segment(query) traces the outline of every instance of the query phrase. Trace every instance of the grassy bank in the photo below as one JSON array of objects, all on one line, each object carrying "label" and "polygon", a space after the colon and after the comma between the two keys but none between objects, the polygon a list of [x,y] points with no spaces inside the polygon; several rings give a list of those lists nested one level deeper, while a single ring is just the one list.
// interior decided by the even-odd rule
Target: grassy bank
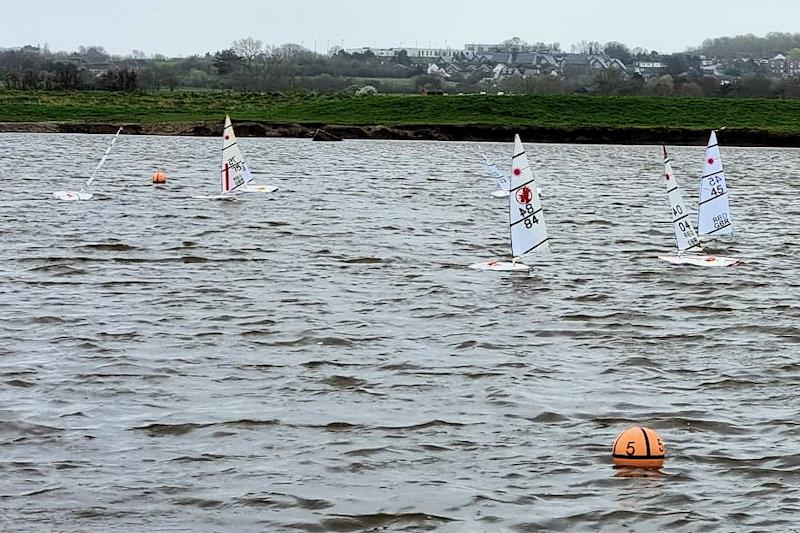
[{"label": "grassy bank", "polygon": [[598,127],[609,128],[675,128],[704,129],[721,127],[746,128],[771,132],[800,133],[800,100],[730,99],[532,95],[506,96],[483,95],[447,96],[376,96],[363,98],[250,94],[222,92],[165,92],[153,94],[127,94],[100,92],[41,93],[8,91],[0,93],[0,122],[71,122],[136,123],[142,124],[220,120],[227,112],[237,121],[249,120],[279,123],[321,123],[351,125],[428,125],[534,126],[552,128]]}]

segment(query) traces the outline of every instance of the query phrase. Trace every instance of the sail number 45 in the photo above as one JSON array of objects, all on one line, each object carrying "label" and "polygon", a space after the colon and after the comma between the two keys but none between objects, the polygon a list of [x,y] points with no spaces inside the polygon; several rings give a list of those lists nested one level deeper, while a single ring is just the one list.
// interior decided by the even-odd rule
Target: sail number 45
[{"label": "sail number 45", "polygon": [[532,228],[534,224],[538,224],[538,220],[536,215],[531,216],[528,218],[524,218],[534,213],[534,207],[530,204],[526,204],[524,209],[522,208],[518,208],[521,216],[525,219],[523,222],[526,228]]}]

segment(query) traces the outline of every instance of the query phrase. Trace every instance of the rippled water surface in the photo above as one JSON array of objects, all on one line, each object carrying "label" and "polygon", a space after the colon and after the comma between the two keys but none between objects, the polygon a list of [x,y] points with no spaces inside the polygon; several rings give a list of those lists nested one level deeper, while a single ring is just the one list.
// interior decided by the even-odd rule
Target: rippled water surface
[{"label": "rippled water surface", "polygon": [[[0,258],[0,530],[360,531],[365,530],[518,531],[561,530],[792,530],[800,515],[800,378],[797,246],[800,241],[799,150],[723,148],[737,235],[709,244],[712,252],[744,258],[737,268],[709,269],[670,266],[655,257],[675,249],[657,146],[526,145],[542,191],[553,254],[530,260],[530,274],[470,271],[466,265],[507,253],[506,206],[492,196],[474,143],[351,141],[330,144],[288,139],[239,139],[256,172],[281,190],[225,203],[190,196],[215,193],[220,145],[218,138],[121,137],[95,186],[95,201],[69,204],[49,198],[53,190],[80,187],[111,136],[1,134]],[[668,461],[658,477],[624,477],[610,466],[610,448],[616,434],[632,424],[658,429],[668,446]],[[703,147],[675,147],[673,165],[689,204],[694,206]],[[482,151],[506,161],[510,144],[481,144]],[[149,175],[160,166],[171,178],[163,189],[150,185]]]}]

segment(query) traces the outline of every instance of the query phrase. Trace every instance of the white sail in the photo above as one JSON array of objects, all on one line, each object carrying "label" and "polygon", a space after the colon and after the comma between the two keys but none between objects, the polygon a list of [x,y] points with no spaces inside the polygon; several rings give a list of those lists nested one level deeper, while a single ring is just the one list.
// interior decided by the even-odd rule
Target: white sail
[{"label": "white sail", "polygon": [[223,193],[227,193],[232,192],[252,180],[252,176],[243,158],[241,150],[237,143],[237,141],[230,118],[226,115],[223,133],[223,141],[221,167],[220,173],[221,181],[221,189]]},{"label": "white sail", "polygon": [[672,218],[676,237],[678,250],[681,252],[688,251],[701,251],[701,248],[698,237],[690,220],[689,214],[684,205],[681,192],[673,174],[669,157],[667,153],[666,148],[662,146],[664,161],[664,178],[666,182],[668,196],[672,214]]},{"label": "white sail", "polygon": [[489,172],[495,179],[500,190],[505,191],[509,191],[509,177],[503,174],[500,170],[495,163],[491,161],[484,155],[483,157],[485,166]]},{"label": "white sail", "polygon": [[703,235],[728,235],[732,233],[732,222],[725,178],[720,151],[717,141],[716,134],[712,129],[706,151],[701,177],[698,210],[698,234]]},{"label": "white sail", "polygon": [[109,145],[98,163],[94,171],[86,183],[84,188],[87,188],[91,185],[97,174],[104,164],[114,145],[119,135],[122,130],[122,127],[120,127],[112,139]]},{"label": "white sail", "polygon": [[536,250],[549,250],[548,237],[540,199],[532,171],[519,135],[515,135],[512,163],[509,187],[509,220],[511,239],[512,257],[518,257]]}]

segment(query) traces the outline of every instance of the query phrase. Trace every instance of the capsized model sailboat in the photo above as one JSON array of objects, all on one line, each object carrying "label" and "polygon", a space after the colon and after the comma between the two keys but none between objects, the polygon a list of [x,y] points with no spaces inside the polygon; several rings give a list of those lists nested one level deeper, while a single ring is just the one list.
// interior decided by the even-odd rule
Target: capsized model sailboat
[{"label": "capsized model sailboat", "polygon": [[57,191],[53,193],[53,197],[60,200],[71,201],[91,200],[94,195],[86,191],[89,187],[104,164],[122,129],[122,127],[120,127],[112,139],[109,145],[101,158],[92,174],[80,191]]},{"label": "capsized model sailboat", "polygon": [[508,210],[511,247],[511,261],[492,260],[474,264],[468,268],[481,270],[516,271],[526,271],[530,269],[528,265],[517,262],[517,258],[532,252],[549,250],[549,239],[543,215],[542,206],[532,171],[530,167],[526,153],[519,136],[515,135],[511,174],[509,180]]},{"label": "capsized model sailboat", "polygon": [[199,195],[194,198],[227,199],[234,199],[233,194],[244,193],[267,193],[276,191],[278,187],[256,185],[254,178],[238,144],[230,118],[226,114],[223,132],[223,138],[222,155],[220,169],[220,194],[211,196]]},{"label": "capsized model sailboat", "polygon": [[698,231],[699,235],[719,236],[732,234],[733,230],[728,194],[719,146],[717,141],[716,132],[712,130],[706,150],[701,177],[698,210]]},{"label": "capsized model sailboat", "polygon": [[688,264],[713,267],[720,266],[732,266],[739,262],[738,258],[723,257],[708,255],[701,255],[703,250],[682,199],[682,194],[672,171],[670,159],[664,146],[662,146],[664,161],[664,174],[671,211],[673,224],[677,243],[678,255],[664,256],[657,256],[663,260],[675,264]]}]

